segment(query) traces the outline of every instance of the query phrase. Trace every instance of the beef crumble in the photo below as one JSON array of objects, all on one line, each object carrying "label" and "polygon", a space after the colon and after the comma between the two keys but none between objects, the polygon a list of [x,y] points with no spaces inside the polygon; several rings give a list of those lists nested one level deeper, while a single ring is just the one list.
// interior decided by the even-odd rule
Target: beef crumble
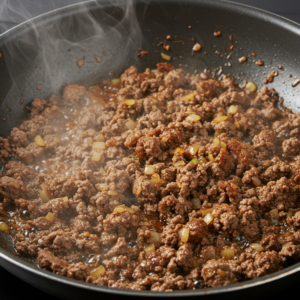
[{"label": "beef crumble", "polygon": [[61,96],[57,95],[48,102],[42,99],[34,99],[30,109],[30,119],[13,129],[7,138],[0,138],[0,159],[3,165],[0,181],[0,230],[11,234],[17,253],[35,258],[39,267],[60,275],[98,285],[135,290],[168,291],[224,286],[272,273],[300,260],[300,155],[300,115],[281,109],[276,91],[265,87],[256,92],[251,83],[242,90],[229,78],[224,76],[219,80],[187,74],[167,63],[159,63],[156,70],[147,69],[141,74],[133,65],[123,73],[120,78],[87,88],[76,84],[66,86]]}]

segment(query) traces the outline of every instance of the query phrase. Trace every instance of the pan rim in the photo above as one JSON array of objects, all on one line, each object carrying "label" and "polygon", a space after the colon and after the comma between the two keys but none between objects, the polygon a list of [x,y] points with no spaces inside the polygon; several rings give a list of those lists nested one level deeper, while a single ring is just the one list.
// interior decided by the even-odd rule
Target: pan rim
[{"label": "pan rim", "polygon": [[[125,296],[164,297],[201,296],[206,296],[224,293],[235,292],[251,288],[265,284],[272,281],[277,280],[300,271],[300,262],[282,270],[273,273],[260,278],[249,280],[224,287],[220,287],[205,289],[167,292],[137,291],[99,286],[79,281],[54,274],[29,263],[10,253],[6,250],[0,247],[0,258],[17,266],[27,271],[51,280],[86,290],[92,290],[96,292],[102,292]],[[300,35],[300,25],[296,22],[268,11],[247,5],[224,0],[186,0],[185,4],[192,4],[214,6],[218,5],[224,9],[233,9],[236,13],[243,9],[243,13],[254,17],[254,12],[256,18],[260,19],[264,18],[264,21],[270,21],[278,26],[283,27]],[[65,14],[78,12],[85,9],[99,6],[99,4],[103,6],[108,6],[113,4],[108,0],[102,0],[98,1],[90,0],[89,1],[73,4],[47,12],[19,24],[0,34],[0,42],[4,42],[20,32],[30,26],[40,21],[40,23],[48,22]],[[160,0],[161,2],[168,3],[180,2],[180,0]],[[135,0],[138,3],[143,1]]]}]

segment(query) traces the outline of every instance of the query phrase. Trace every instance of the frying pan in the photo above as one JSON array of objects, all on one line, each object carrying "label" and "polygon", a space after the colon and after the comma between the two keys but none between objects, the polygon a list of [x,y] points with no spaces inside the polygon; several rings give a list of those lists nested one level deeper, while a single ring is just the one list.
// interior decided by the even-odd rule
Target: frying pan
[{"label": "frying pan", "polygon": [[[255,82],[259,88],[264,85],[265,76],[276,69],[280,73],[268,87],[275,87],[287,107],[298,113],[300,107],[299,90],[300,86],[292,88],[292,84],[296,77],[300,75],[300,26],[286,19],[264,11],[226,1],[208,0],[159,0],[147,1],[137,0],[134,4],[135,15],[125,1],[94,1],[70,6],[39,16],[8,31],[0,36],[0,53],[4,54],[0,60],[0,134],[4,137],[8,136],[12,127],[17,126],[28,117],[26,107],[35,97],[45,98],[55,91],[61,90],[61,83],[75,83],[88,84],[98,83],[102,80],[119,76],[125,68],[134,64],[141,71],[147,67],[154,68],[157,63],[162,61],[160,54],[163,49],[156,45],[168,35],[173,36],[173,41],[168,42],[171,46],[170,53],[174,67],[182,66],[185,71],[192,73],[212,70],[211,75],[217,77],[227,74],[241,84],[246,79]],[[290,286],[299,278],[300,262],[271,275],[225,287],[187,291],[165,292],[133,291],[96,286],[62,277],[40,269],[29,258],[17,256],[11,244],[11,238],[4,234],[0,234],[0,265],[15,275],[36,287],[61,298],[74,300],[108,294],[113,294],[125,297],[139,296],[150,297],[164,297],[197,296],[213,298],[219,297],[222,293],[234,299],[240,297],[248,298],[259,297]],[[191,50],[196,41],[202,45],[202,50],[193,54]],[[138,47],[149,52],[142,59],[138,57]],[[259,59],[263,60],[266,64],[261,68],[253,63]],[[84,56],[85,63],[80,69],[76,62]],[[246,55],[247,61],[240,65],[238,58]],[[228,38],[231,34],[233,38],[234,49],[230,50],[231,43]],[[102,63],[95,62],[94,55],[101,56]],[[221,31],[221,37],[214,37],[214,31]],[[282,65],[284,69],[278,69],[277,65]],[[24,103],[20,104],[21,98]]]}]

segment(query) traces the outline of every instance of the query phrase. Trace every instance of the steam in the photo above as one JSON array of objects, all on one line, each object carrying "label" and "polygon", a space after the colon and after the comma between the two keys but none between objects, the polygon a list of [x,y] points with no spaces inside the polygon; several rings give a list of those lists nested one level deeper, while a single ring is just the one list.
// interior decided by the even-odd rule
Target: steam
[{"label": "steam", "polygon": [[[129,60],[132,64],[132,57],[137,60],[137,50],[142,44],[142,35],[135,11],[133,0],[88,1],[74,9],[64,8],[52,14],[50,20],[47,16],[29,20],[39,14],[34,8],[39,6],[39,11],[46,11],[45,1],[35,0],[0,0],[0,20],[5,21],[5,28],[2,24],[1,31],[10,29],[10,35],[5,41],[2,51],[10,77],[11,87],[2,104],[2,110],[4,106],[11,107],[18,104],[15,98],[24,99],[26,105],[35,97],[42,98],[61,88],[62,83],[91,83],[108,77],[110,72],[115,72],[114,76],[128,66]],[[9,29],[14,25],[26,21],[26,25],[22,32],[17,28]],[[53,9],[58,8],[59,0],[46,1],[51,3]],[[84,64],[80,69],[76,63],[84,57]],[[80,0],[68,0],[67,4],[76,4]],[[102,59],[101,63],[96,61],[95,54]]]}]

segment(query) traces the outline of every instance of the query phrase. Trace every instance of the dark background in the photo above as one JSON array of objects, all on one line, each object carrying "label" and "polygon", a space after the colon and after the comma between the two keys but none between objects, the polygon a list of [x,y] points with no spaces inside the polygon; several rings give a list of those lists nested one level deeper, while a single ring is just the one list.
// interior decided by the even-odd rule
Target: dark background
[{"label": "dark background", "polygon": [[[83,2],[83,0],[4,0],[0,0],[0,34],[31,17],[37,16],[57,8],[76,3]],[[17,299],[21,296],[23,299],[29,298],[32,300],[58,300],[58,299],[30,286],[0,267],[0,300],[13,300]],[[233,0],[231,1],[252,6],[266,10],[300,23],[300,0]],[[277,299],[281,298],[285,299],[292,298],[298,294],[298,288],[296,284],[295,286],[279,293],[274,296],[270,297],[266,295],[262,298],[267,300],[272,299]],[[5,4],[8,4],[10,8],[9,10],[5,10]],[[21,15],[15,11],[23,11],[22,15]],[[19,8],[16,10],[12,9],[15,7]],[[228,298],[223,296],[223,300]]]}]

